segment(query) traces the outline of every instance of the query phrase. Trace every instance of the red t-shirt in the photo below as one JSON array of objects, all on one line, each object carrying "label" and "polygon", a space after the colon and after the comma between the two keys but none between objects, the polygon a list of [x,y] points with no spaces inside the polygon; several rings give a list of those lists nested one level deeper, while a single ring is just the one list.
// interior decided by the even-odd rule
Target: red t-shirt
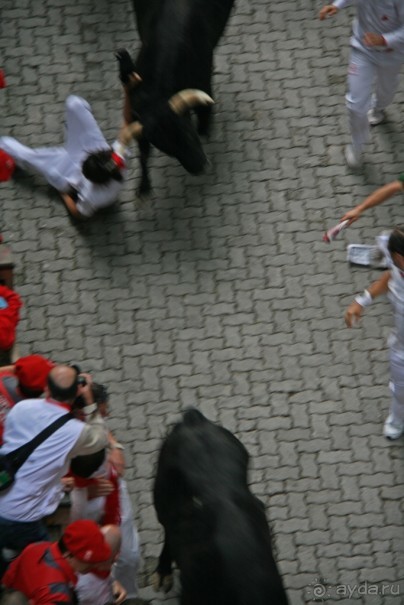
[{"label": "red t-shirt", "polygon": [[32,605],[72,605],[75,601],[73,589],[77,582],[77,578],[75,572],[62,555],[56,543],[46,542],[30,544],[23,551],[10,565],[2,579],[2,584],[7,588],[20,591],[30,600]]}]

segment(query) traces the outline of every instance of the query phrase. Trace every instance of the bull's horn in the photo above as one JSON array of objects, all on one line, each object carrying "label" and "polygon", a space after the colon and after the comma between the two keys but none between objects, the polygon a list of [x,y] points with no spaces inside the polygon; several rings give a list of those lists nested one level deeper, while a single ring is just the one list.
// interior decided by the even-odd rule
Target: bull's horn
[{"label": "bull's horn", "polygon": [[168,102],[170,107],[175,113],[180,114],[184,113],[186,110],[198,105],[209,105],[214,103],[213,99],[206,93],[200,90],[196,89],[185,89],[180,91],[171,97]]}]

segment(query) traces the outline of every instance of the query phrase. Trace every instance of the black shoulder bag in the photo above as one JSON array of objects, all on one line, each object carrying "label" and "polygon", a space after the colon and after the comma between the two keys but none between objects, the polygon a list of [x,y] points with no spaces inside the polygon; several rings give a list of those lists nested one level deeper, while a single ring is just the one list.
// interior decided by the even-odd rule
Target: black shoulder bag
[{"label": "black shoulder bag", "polygon": [[9,488],[15,482],[15,476],[17,472],[36,448],[52,434],[67,422],[74,417],[72,413],[67,413],[57,419],[42,431],[29,442],[6,454],[0,454],[0,492]]}]

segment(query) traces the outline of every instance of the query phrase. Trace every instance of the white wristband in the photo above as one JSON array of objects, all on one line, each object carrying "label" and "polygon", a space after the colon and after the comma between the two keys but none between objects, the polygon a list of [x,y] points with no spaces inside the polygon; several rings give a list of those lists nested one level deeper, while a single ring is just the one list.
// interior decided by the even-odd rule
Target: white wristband
[{"label": "white wristband", "polygon": [[372,296],[371,295],[368,290],[365,289],[362,295],[357,295],[354,300],[360,305],[363,307],[366,307],[372,304],[373,300]]}]

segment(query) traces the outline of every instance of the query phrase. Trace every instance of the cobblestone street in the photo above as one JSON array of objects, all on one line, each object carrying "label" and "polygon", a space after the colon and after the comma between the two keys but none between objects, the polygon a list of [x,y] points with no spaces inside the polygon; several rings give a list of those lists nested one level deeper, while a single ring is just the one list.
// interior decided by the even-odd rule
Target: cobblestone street
[{"label": "cobblestone street", "polygon": [[[150,202],[138,202],[135,192],[140,177],[137,146],[133,146],[129,177],[118,205],[77,226],[72,223],[56,193],[38,177],[19,173],[13,181],[1,184],[1,231],[15,258],[15,288],[25,301],[18,336],[20,354],[43,353],[58,362],[76,362],[108,385],[112,396],[110,426],[126,449],[128,482],[142,545],[141,597],[153,605],[176,605],[178,590],[165,595],[152,592],[149,579],[163,540],[152,503],[152,480],[161,438],[186,406],[194,406],[235,433],[251,453],[251,490],[264,502],[274,538],[275,555],[292,605],[315,603],[316,594],[329,604],[404,605],[404,437],[391,444],[381,434],[390,403],[387,339],[394,321],[386,297],[367,310],[359,326],[349,331],[342,317],[352,297],[380,275],[379,270],[350,266],[345,259],[347,243],[374,243],[376,234],[404,221],[403,199],[399,196],[367,213],[332,244],[322,242],[322,234],[365,196],[403,171],[404,77],[386,123],[373,129],[364,169],[354,174],[346,167],[342,151],[349,138],[344,101],[352,10],[343,10],[332,20],[318,21],[321,4],[312,0],[238,0],[216,55],[214,82],[214,129],[203,145],[211,163],[206,175],[191,177],[173,160],[153,149],[151,172],[153,191]],[[108,141],[113,141],[122,120],[122,94],[113,50],[124,46],[135,53],[139,43],[129,0],[0,0],[0,68],[4,69],[8,86],[0,92],[0,135],[9,134],[34,147],[62,143],[64,100],[72,92],[87,98]]]}]

